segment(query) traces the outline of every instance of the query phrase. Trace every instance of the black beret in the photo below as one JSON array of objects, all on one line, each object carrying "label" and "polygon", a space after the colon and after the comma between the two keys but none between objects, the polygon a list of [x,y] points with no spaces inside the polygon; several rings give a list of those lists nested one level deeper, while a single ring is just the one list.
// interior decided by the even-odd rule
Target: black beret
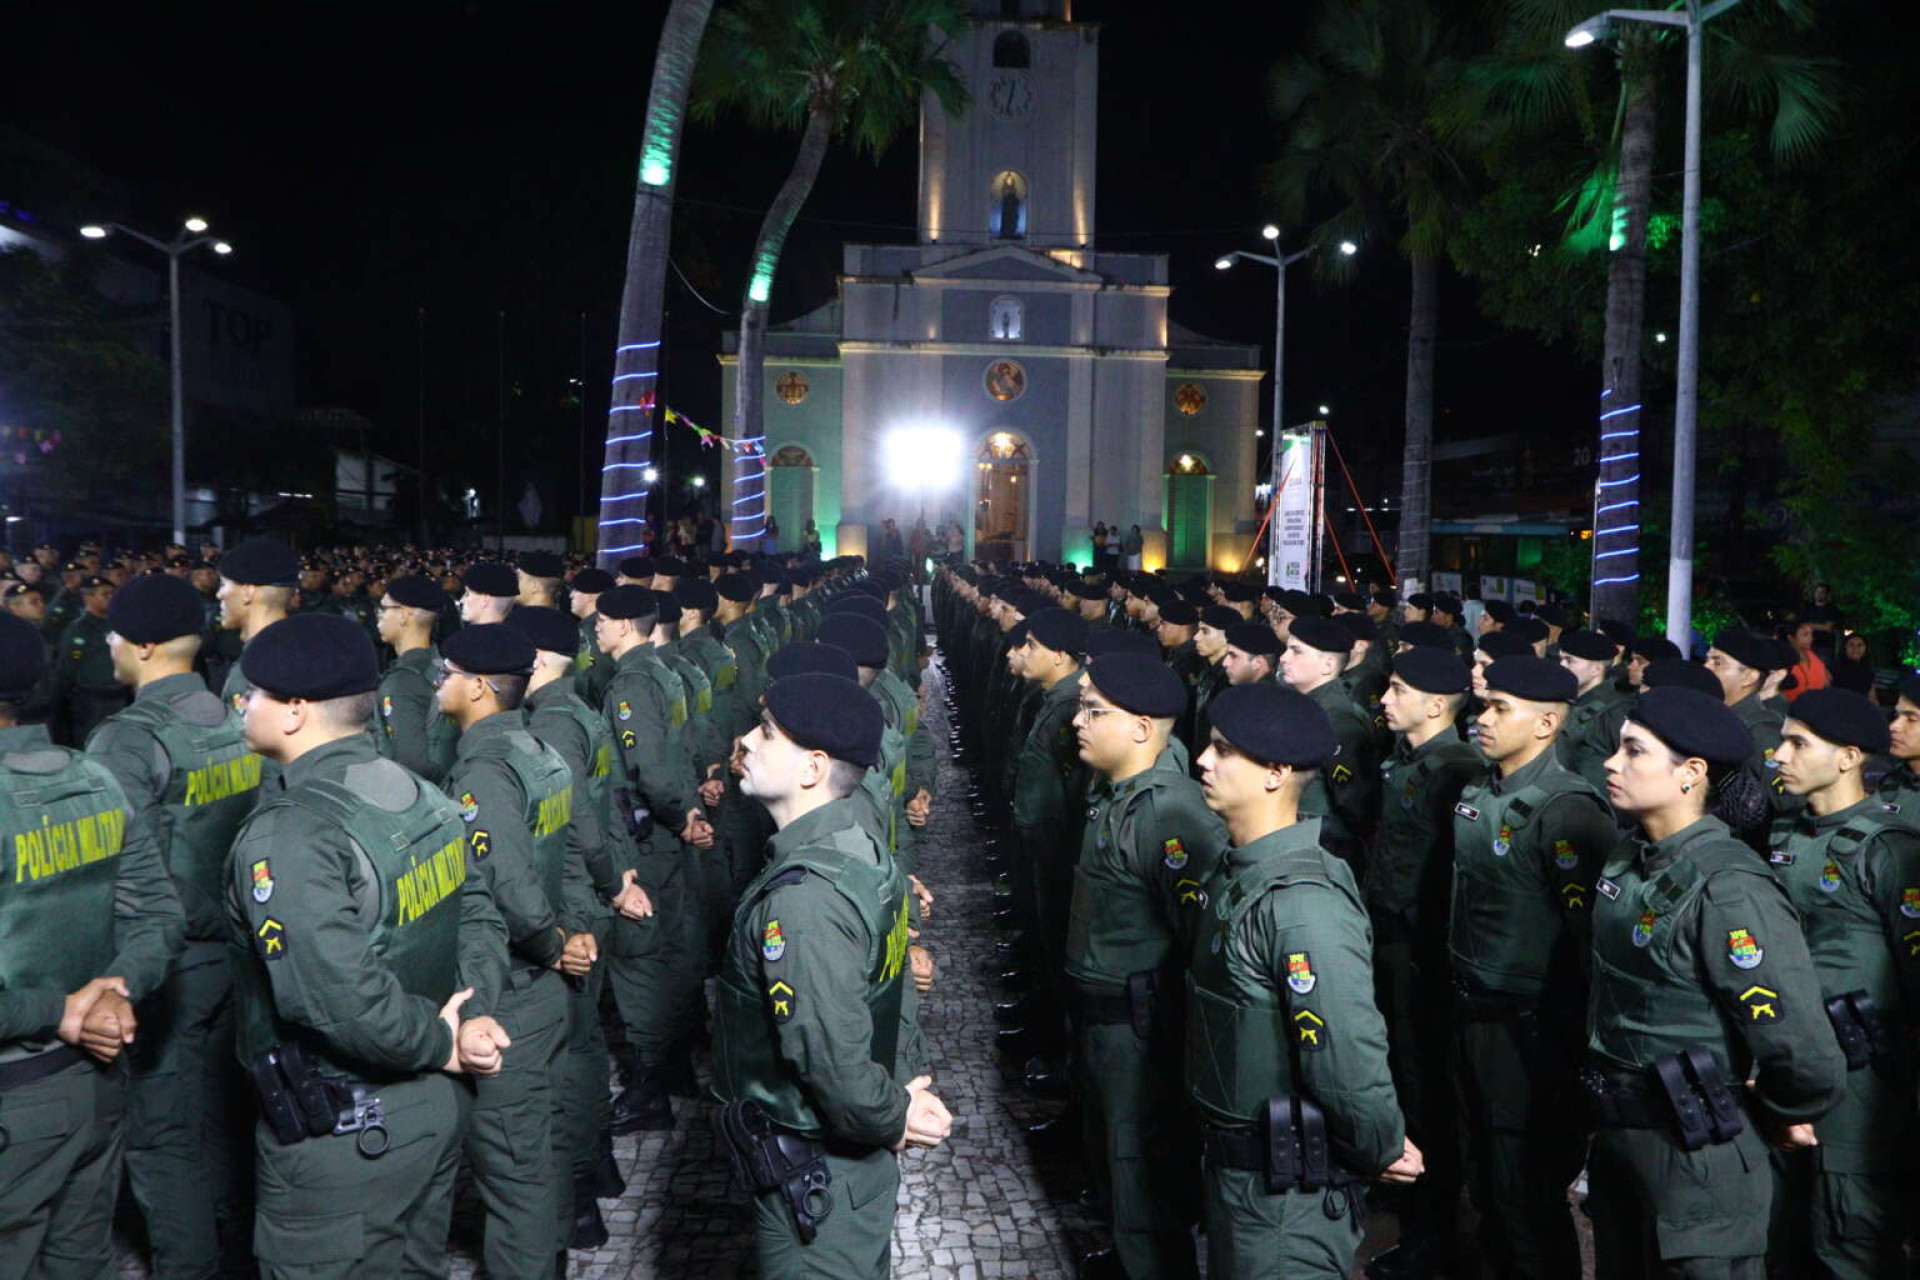
[{"label": "black beret", "polygon": [[654,562],[649,556],[641,555],[622,559],[616,566],[620,575],[634,579],[649,579],[656,575],[656,567]]},{"label": "black beret", "polygon": [[1575,657],[1598,662],[1611,662],[1617,653],[1614,641],[1596,631],[1582,630],[1563,632],[1559,642],[1561,652]]},{"label": "black beret", "polygon": [[1025,644],[1029,633],[1029,623],[1023,619],[1018,621],[1006,632],[1008,649],[1019,649]]},{"label": "black beret", "polygon": [[328,700],[373,691],[380,681],[378,658],[366,629],[344,615],[315,612],[290,616],[264,627],[244,648],[239,665],[250,684],[282,699]]},{"label": "black beret", "polygon": [[1549,603],[1537,606],[1534,612],[1534,616],[1543,622],[1555,627],[1565,627],[1568,620],[1567,612],[1564,608],[1556,604]]},{"label": "black beret", "polygon": [[1434,596],[1432,608],[1446,612],[1457,617],[1462,614],[1464,607],[1462,600],[1457,596],[1450,593],[1439,593]]},{"label": "black beret", "polygon": [[1512,605],[1504,601],[1498,600],[1485,602],[1483,607],[1484,613],[1503,625],[1514,621],[1518,615]]},{"label": "black beret", "polygon": [[735,602],[746,602],[752,600],[758,593],[758,585],[750,575],[739,573],[728,573],[720,576],[713,584],[719,597]]},{"label": "black beret", "polygon": [[543,606],[521,606],[512,611],[503,625],[523,638],[538,650],[555,653],[574,654],[580,645],[579,622],[569,614]]},{"label": "black beret", "polygon": [[38,594],[45,594],[38,585],[16,580],[10,583],[0,594],[0,599],[12,599],[30,592]]},{"label": "black beret", "polygon": [[1047,649],[1066,654],[1079,654],[1087,642],[1088,628],[1085,619],[1060,607],[1039,610],[1027,620],[1031,639]]},{"label": "black beret", "polygon": [[637,620],[657,616],[657,596],[651,589],[630,584],[622,584],[600,594],[597,603],[597,611],[601,616],[616,620]]},{"label": "black beret", "polygon": [[590,595],[596,595],[616,585],[613,576],[602,569],[589,567],[581,570],[574,576],[569,584],[571,590]]},{"label": "black beret", "polygon": [[447,604],[447,598],[443,590],[432,579],[422,575],[408,575],[391,579],[387,584],[385,594],[401,605],[411,608],[435,611],[441,610]]},{"label": "black beret", "polygon": [[858,683],[858,658],[844,645],[825,639],[817,642],[796,641],[784,645],[770,656],[767,663],[767,673],[770,679],[782,679],[807,673],[818,673],[836,676]]},{"label": "black beret", "polygon": [[[761,585],[778,585],[786,581],[786,575],[779,565],[769,560],[761,563],[750,571]],[[658,572],[656,564],[654,572]]]},{"label": "black beret", "polygon": [[700,578],[690,578],[676,584],[672,594],[683,610],[710,612],[717,607],[718,594],[711,582]]},{"label": "black beret", "polygon": [[[223,555],[218,566],[221,575],[231,581],[242,585],[287,586],[295,585],[301,571],[299,561],[291,549],[276,541],[264,538],[255,538],[244,541]],[[68,565],[67,569],[78,569],[79,565]]]},{"label": "black beret", "polygon": [[39,631],[25,619],[9,613],[0,612],[0,699],[18,701],[35,688],[42,676],[46,663],[45,644]]},{"label": "black beret", "polygon": [[82,580],[78,588],[82,592],[104,589],[112,589],[114,585],[109,579],[100,575],[89,575]]},{"label": "black beret", "polygon": [[136,644],[160,644],[183,636],[200,634],[206,626],[204,605],[199,592],[183,579],[161,574],[134,578],[116,593],[107,610],[107,620],[112,630],[126,640]]},{"label": "black beret", "polygon": [[1470,671],[1453,651],[1427,647],[1411,649],[1392,658],[1391,671],[1407,685],[1420,692],[1436,694],[1454,694],[1464,692],[1471,687]]},{"label": "black beret", "polygon": [[1313,596],[1296,589],[1282,589],[1277,602],[1286,611],[1299,615],[1311,614],[1314,610]]},{"label": "black beret", "polygon": [[1920,705],[1920,673],[1910,673],[1903,676],[1899,682],[1897,696],[1906,700],[1916,705]]},{"label": "black beret", "polygon": [[1239,610],[1223,605],[1213,605],[1201,610],[1199,617],[1200,624],[1219,630],[1224,631],[1247,620]]},{"label": "black beret", "polygon": [[535,550],[521,553],[518,563],[519,569],[532,577],[549,579],[563,577],[565,573],[565,565],[560,556],[552,552]]},{"label": "black beret", "polygon": [[469,625],[461,627],[440,644],[442,657],[469,674],[483,675],[496,674],[521,675],[529,673],[535,660],[535,645],[524,636],[502,624]]},{"label": "black beret", "polygon": [[1105,598],[1108,589],[1101,584],[1083,579],[1072,584],[1070,588],[1072,594],[1082,600],[1099,600]]},{"label": "black beret", "polygon": [[818,630],[818,639],[823,643],[837,647],[847,652],[858,666],[879,668],[887,666],[889,655],[889,640],[885,630],[869,618],[850,612],[840,612],[824,616]]},{"label": "black beret", "polygon": [[1180,600],[1171,600],[1159,606],[1161,622],[1184,626],[1196,625],[1199,620],[1199,613],[1192,605]]},{"label": "black beret", "polygon": [[687,574],[689,565],[676,557],[655,557],[654,564],[654,575],[671,577],[676,579]]},{"label": "black beret", "polygon": [[1349,632],[1354,640],[1375,641],[1378,636],[1378,626],[1363,612],[1348,612],[1336,616],[1331,620]]},{"label": "black beret", "polygon": [[[848,613],[865,618],[885,628],[888,616],[884,604],[876,598],[864,592],[854,592],[836,598],[828,603],[825,611],[827,615]],[[1016,599],[1021,603],[1016,605],[1024,614],[1037,611],[1019,606],[1031,599],[1030,594],[1023,591],[1012,597],[1002,597],[1008,604],[1015,604]]]},{"label": "black beret", "polygon": [[1222,593],[1228,601],[1237,604],[1253,600],[1258,593],[1254,585],[1235,579],[1230,579],[1221,584]]},{"label": "black beret", "polygon": [[1177,717],[1185,711],[1187,703],[1186,687],[1180,677],[1155,657],[1125,653],[1103,655],[1089,664],[1087,680],[1114,704],[1134,714],[1158,718]]},{"label": "black beret", "polygon": [[1242,621],[1226,629],[1226,641],[1229,646],[1251,656],[1263,656],[1273,659],[1281,652],[1282,644],[1271,628],[1264,624]]},{"label": "black beret", "polygon": [[1827,742],[1843,746],[1854,746],[1870,754],[1886,752],[1890,744],[1889,730],[1884,713],[1863,695],[1846,689],[1829,687],[1803,693],[1793,701],[1787,714],[1789,720],[1798,721]]},{"label": "black beret", "polygon": [[1548,625],[1536,616],[1516,619],[1506,630],[1532,644],[1546,641],[1551,634]]},{"label": "black beret", "polygon": [[1650,662],[1642,676],[1642,687],[1646,689],[1673,687],[1693,689],[1718,700],[1724,697],[1723,689],[1717,677],[1702,665],[1676,657],[1655,659]]},{"label": "black beret", "polygon": [[519,592],[518,578],[513,568],[503,563],[493,562],[484,562],[470,566],[462,578],[464,588],[476,594],[499,598],[514,598]]},{"label": "black beret", "polygon": [[1433,594],[1422,592],[1416,592],[1409,595],[1406,602],[1410,607],[1429,611],[1433,606],[1434,600]]},{"label": "black beret", "polygon": [[1636,636],[1629,646],[1630,652],[1650,662],[1666,660],[1681,660],[1683,656],[1678,646],[1664,636],[1655,633],[1643,636]]},{"label": "black beret", "polygon": [[1620,646],[1630,646],[1635,639],[1635,632],[1630,624],[1616,620],[1602,620],[1594,624],[1593,629],[1606,636]]},{"label": "black beret", "polygon": [[1090,662],[1097,657],[1110,654],[1127,654],[1143,656],[1159,661],[1160,649],[1156,640],[1145,632],[1109,627],[1087,629],[1083,653]]},{"label": "black beret", "polygon": [[786,735],[802,748],[823,751],[835,759],[870,767],[878,761],[885,723],[878,701],[847,677],[816,672],[804,672],[777,679],[768,685],[765,694],[766,707]]},{"label": "black beret", "polygon": [[1398,642],[1420,648],[1436,648],[1450,651],[1454,648],[1452,638],[1446,629],[1429,622],[1412,622],[1402,626],[1398,633]]},{"label": "black beret", "polygon": [[1344,655],[1349,654],[1353,648],[1354,637],[1346,628],[1330,618],[1311,616],[1296,617],[1289,629],[1291,637],[1311,648],[1325,652]]},{"label": "black beret", "polygon": [[656,624],[670,628],[677,628],[683,612],[682,608],[671,592],[655,591]]},{"label": "black beret", "polygon": [[1366,599],[1357,592],[1347,591],[1335,593],[1334,598],[1335,605],[1348,610],[1360,610],[1366,607]]},{"label": "black beret", "polygon": [[1393,591],[1383,589],[1372,592],[1370,598],[1373,603],[1388,609],[1395,607],[1398,602],[1397,596]]},{"label": "black beret", "polygon": [[1276,684],[1254,684],[1225,688],[1207,704],[1206,715],[1214,731],[1238,751],[1261,763],[1316,769],[1325,765],[1337,751],[1337,741],[1327,713],[1313,699]]},{"label": "black beret", "polygon": [[1774,644],[1769,638],[1753,632],[1729,628],[1720,632],[1713,641],[1713,646],[1743,665],[1761,672],[1773,671],[1779,664]]},{"label": "black beret", "polygon": [[1578,696],[1577,681],[1571,672],[1557,663],[1528,655],[1498,659],[1486,668],[1485,677],[1489,692],[1500,691],[1531,701],[1572,703]]},{"label": "black beret", "polygon": [[1648,690],[1635,701],[1628,712],[1628,721],[1640,724],[1682,757],[1698,757],[1712,764],[1734,764],[1745,760],[1754,752],[1754,740],[1736,715],[1718,698],[1690,688],[1664,687]]}]

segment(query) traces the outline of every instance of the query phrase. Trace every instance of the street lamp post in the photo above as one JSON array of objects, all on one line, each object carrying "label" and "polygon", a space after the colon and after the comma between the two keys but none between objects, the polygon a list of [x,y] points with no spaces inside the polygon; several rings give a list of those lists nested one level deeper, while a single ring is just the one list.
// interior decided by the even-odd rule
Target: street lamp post
[{"label": "street lamp post", "polygon": [[1683,653],[1690,652],[1697,428],[1699,285],[1699,215],[1701,200],[1701,167],[1703,32],[1706,24],[1741,0],[1719,0],[1703,5],[1697,0],[1685,0],[1684,10],[1607,10],[1577,25],[1563,38],[1567,48],[1582,49],[1606,37],[1614,21],[1639,21],[1683,28],[1687,38],[1686,112],[1683,175],[1683,211],[1680,309],[1674,437],[1669,581],[1667,607],[1667,636]]},{"label": "street lamp post", "polygon": [[128,235],[167,255],[169,261],[168,278],[170,327],[171,454],[171,494],[173,541],[184,545],[186,528],[185,508],[184,413],[180,271],[180,257],[203,245],[210,245],[215,253],[224,256],[233,252],[230,243],[205,234],[209,223],[197,216],[189,217],[170,243],[118,223],[90,224],[79,228],[83,238],[100,240],[115,232]]},{"label": "street lamp post", "polygon": [[[1283,387],[1287,268],[1310,255],[1316,246],[1312,244],[1291,254],[1280,252],[1278,244],[1282,229],[1271,223],[1262,228],[1262,237],[1275,244],[1276,254],[1268,255],[1242,251],[1233,251],[1218,258],[1214,265],[1220,271],[1230,270],[1237,260],[1244,259],[1273,267],[1276,271],[1276,312],[1273,404],[1273,444],[1270,455],[1270,502],[1278,502],[1282,482],[1280,438],[1285,428],[1283,406]],[[1279,571],[1279,522],[1270,520],[1268,557],[1269,581]],[[1338,250],[1349,257],[1358,251],[1353,241],[1341,241]]]}]

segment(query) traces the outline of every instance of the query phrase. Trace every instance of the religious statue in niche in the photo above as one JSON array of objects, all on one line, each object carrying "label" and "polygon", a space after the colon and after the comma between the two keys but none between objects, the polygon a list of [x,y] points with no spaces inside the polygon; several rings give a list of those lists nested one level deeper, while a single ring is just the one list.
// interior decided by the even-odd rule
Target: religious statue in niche
[{"label": "religious statue in niche", "polygon": [[1025,237],[1027,224],[1026,203],[1028,188],[1025,179],[1013,171],[1006,171],[995,177],[993,191],[993,204],[990,212],[991,234],[996,239],[1021,239]]},{"label": "religious statue in niche", "polygon": [[994,341],[1017,342],[1023,338],[1023,306],[1019,299],[1008,296],[995,298],[990,309],[990,336]]},{"label": "religious statue in niche", "polygon": [[985,388],[991,397],[1000,401],[1011,401],[1021,396],[1026,388],[1026,376],[1021,366],[1013,361],[1003,360],[990,363],[985,376]]},{"label": "religious statue in niche", "polygon": [[1198,384],[1189,382],[1181,384],[1174,393],[1174,403],[1181,414],[1191,417],[1199,414],[1205,409],[1207,402],[1207,394],[1204,388]]},{"label": "religious statue in niche", "polygon": [[788,405],[797,405],[804,401],[810,390],[809,382],[803,373],[797,370],[789,370],[776,381],[776,391],[780,399]]}]

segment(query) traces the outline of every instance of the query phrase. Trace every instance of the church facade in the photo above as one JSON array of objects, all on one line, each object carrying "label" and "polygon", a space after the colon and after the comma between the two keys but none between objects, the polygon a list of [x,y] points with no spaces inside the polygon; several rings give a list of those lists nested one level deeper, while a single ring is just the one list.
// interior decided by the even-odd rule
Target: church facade
[{"label": "church facade", "polygon": [[[724,493],[745,546],[770,512],[783,550],[797,547],[808,518],[816,522],[826,555],[868,553],[886,520],[959,523],[973,557],[1091,561],[1094,524],[1142,529],[1145,567],[1238,569],[1253,540],[1260,369],[1258,348],[1212,340],[1171,323],[1167,257],[1099,250],[1094,219],[1098,27],[1070,21],[1067,0],[978,0],[974,25],[947,50],[972,93],[966,113],[949,117],[931,97],[922,110],[917,242],[909,245],[846,244],[836,299],[770,331],[766,340],[764,454],[732,457]],[[726,422],[735,422],[738,372],[733,334],[720,357]]]}]

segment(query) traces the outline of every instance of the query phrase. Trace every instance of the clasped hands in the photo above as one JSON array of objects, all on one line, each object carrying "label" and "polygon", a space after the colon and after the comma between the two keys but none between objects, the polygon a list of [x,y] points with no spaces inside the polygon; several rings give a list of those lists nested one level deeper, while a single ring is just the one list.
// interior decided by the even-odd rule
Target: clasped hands
[{"label": "clasped hands", "polygon": [[138,1023],[123,976],[106,976],[93,979],[67,996],[57,1033],[59,1039],[84,1051],[105,1064],[114,1061],[124,1047],[134,1041]]}]

